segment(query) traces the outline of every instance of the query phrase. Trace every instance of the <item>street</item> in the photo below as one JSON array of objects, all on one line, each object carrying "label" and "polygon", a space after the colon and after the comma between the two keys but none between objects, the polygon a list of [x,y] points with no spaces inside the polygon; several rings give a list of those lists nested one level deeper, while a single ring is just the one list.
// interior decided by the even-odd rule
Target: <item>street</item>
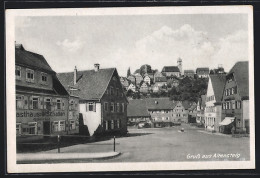
[{"label": "street", "polygon": [[[166,128],[148,128],[144,129],[128,128],[129,136],[127,137],[116,138],[116,151],[121,152],[121,155],[112,159],[100,160],[95,160],[90,162],[157,162],[164,161],[164,162],[171,161],[209,161],[228,160],[232,161],[249,160],[249,138],[244,137],[240,138],[234,138],[229,135],[224,135],[208,133],[204,133],[203,130],[183,123],[181,126]],[[113,150],[113,139],[110,140],[72,146],[60,149],[64,153],[87,152],[104,152]],[[185,132],[180,132],[181,127],[185,129]],[[57,150],[50,150],[49,152],[57,152]],[[74,161],[77,162],[88,162],[90,161]]]}]

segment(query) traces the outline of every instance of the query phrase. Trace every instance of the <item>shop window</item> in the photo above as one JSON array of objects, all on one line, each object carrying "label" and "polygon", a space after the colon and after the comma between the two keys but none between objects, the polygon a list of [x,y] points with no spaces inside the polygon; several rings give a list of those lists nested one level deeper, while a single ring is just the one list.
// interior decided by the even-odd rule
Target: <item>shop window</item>
[{"label": "shop window", "polygon": [[41,73],[41,81],[43,84],[47,84],[47,74],[45,73]]},{"label": "shop window", "polygon": [[57,99],[56,102],[57,100],[57,109],[60,110],[62,105],[61,99]]},{"label": "shop window", "polygon": [[53,130],[54,132],[58,132],[59,130],[59,121],[54,121],[53,124]]},{"label": "shop window", "polygon": [[21,127],[21,123],[16,123],[16,135],[21,135],[22,131]]},{"label": "shop window", "polygon": [[60,124],[59,127],[60,125],[59,131],[65,131],[65,121],[60,121],[59,120]]},{"label": "shop window", "polygon": [[27,134],[32,134],[33,135],[37,134],[37,123],[35,122],[29,122],[28,125],[29,126],[28,131],[29,133]]},{"label": "shop window", "polygon": [[73,120],[74,121],[71,120],[69,124],[70,130],[75,130],[76,128],[75,121]]},{"label": "shop window", "polygon": [[110,104],[110,111],[113,112],[114,112],[114,103],[112,101]]},{"label": "shop window", "polygon": [[29,82],[34,82],[34,71],[30,69],[26,69],[26,81]]},{"label": "shop window", "polygon": [[22,96],[16,96],[16,108],[19,109],[23,109],[23,104],[24,106],[23,101],[24,97]]},{"label": "shop window", "polygon": [[20,80],[21,78],[21,67],[20,66],[16,66],[15,69],[15,73],[16,79]]}]

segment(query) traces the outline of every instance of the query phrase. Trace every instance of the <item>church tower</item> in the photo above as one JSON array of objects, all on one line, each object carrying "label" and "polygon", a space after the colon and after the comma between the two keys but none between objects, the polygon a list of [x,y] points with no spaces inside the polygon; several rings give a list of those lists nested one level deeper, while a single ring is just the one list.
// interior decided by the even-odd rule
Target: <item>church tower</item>
[{"label": "church tower", "polygon": [[178,58],[177,62],[179,70],[180,70],[180,75],[183,75],[182,70],[182,59],[180,58]]}]

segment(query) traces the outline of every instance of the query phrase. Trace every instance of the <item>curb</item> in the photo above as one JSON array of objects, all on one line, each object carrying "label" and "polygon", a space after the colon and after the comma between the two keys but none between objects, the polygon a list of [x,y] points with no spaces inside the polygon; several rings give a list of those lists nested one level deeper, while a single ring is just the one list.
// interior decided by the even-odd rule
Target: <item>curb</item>
[{"label": "curb", "polygon": [[[65,155],[69,153],[58,153],[45,154],[46,155],[46,158],[30,158],[30,154],[23,154],[17,154],[17,164],[27,164],[52,163],[65,163],[81,161],[101,160],[110,159],[111,159],[121,155],[121,152],[115,152],[115,154],[102,156],[94,156],[92,157],[88,155],[87,157],[85,156],[79,157],[79,155],[85,155],[82,153],[73,153],[74,154],[78,156],[67,156]],[[60,158],[50,157],[51,154],[55,155],[59,154],[59,156],[62,155]],[[99,153],[92,153],[93,155],[97,154],[101,154]],[[36,156],[37,154],[36,152],[35,154],[31,154]],[[43,156],[44,154],[40,154]],[[70,153],[68,154],[73,154],[71,153]],[[26,155],[26,159],[25,156],[25,155]],[[18,156],[20,155],[20,157]]]}]

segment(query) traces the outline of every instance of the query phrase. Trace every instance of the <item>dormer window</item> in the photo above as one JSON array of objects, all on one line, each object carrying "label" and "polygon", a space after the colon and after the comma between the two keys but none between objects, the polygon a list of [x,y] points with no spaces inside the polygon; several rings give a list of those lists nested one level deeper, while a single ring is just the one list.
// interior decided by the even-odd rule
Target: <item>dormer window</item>
[{"label": "dormer window", "polygon": [[34,70],[28,69],[26,69],[26,81],[29,82],[34,82]]},{"label": "dormer window", "polygon": [[16,79],[21,80],[21,67],[19,66],[15,66],[15,73]]},{"label": "dormer window", "polygon": [[47,83],[47,74],[45,73],[41,73],[41,81],[44,85],[45,84]]}]

